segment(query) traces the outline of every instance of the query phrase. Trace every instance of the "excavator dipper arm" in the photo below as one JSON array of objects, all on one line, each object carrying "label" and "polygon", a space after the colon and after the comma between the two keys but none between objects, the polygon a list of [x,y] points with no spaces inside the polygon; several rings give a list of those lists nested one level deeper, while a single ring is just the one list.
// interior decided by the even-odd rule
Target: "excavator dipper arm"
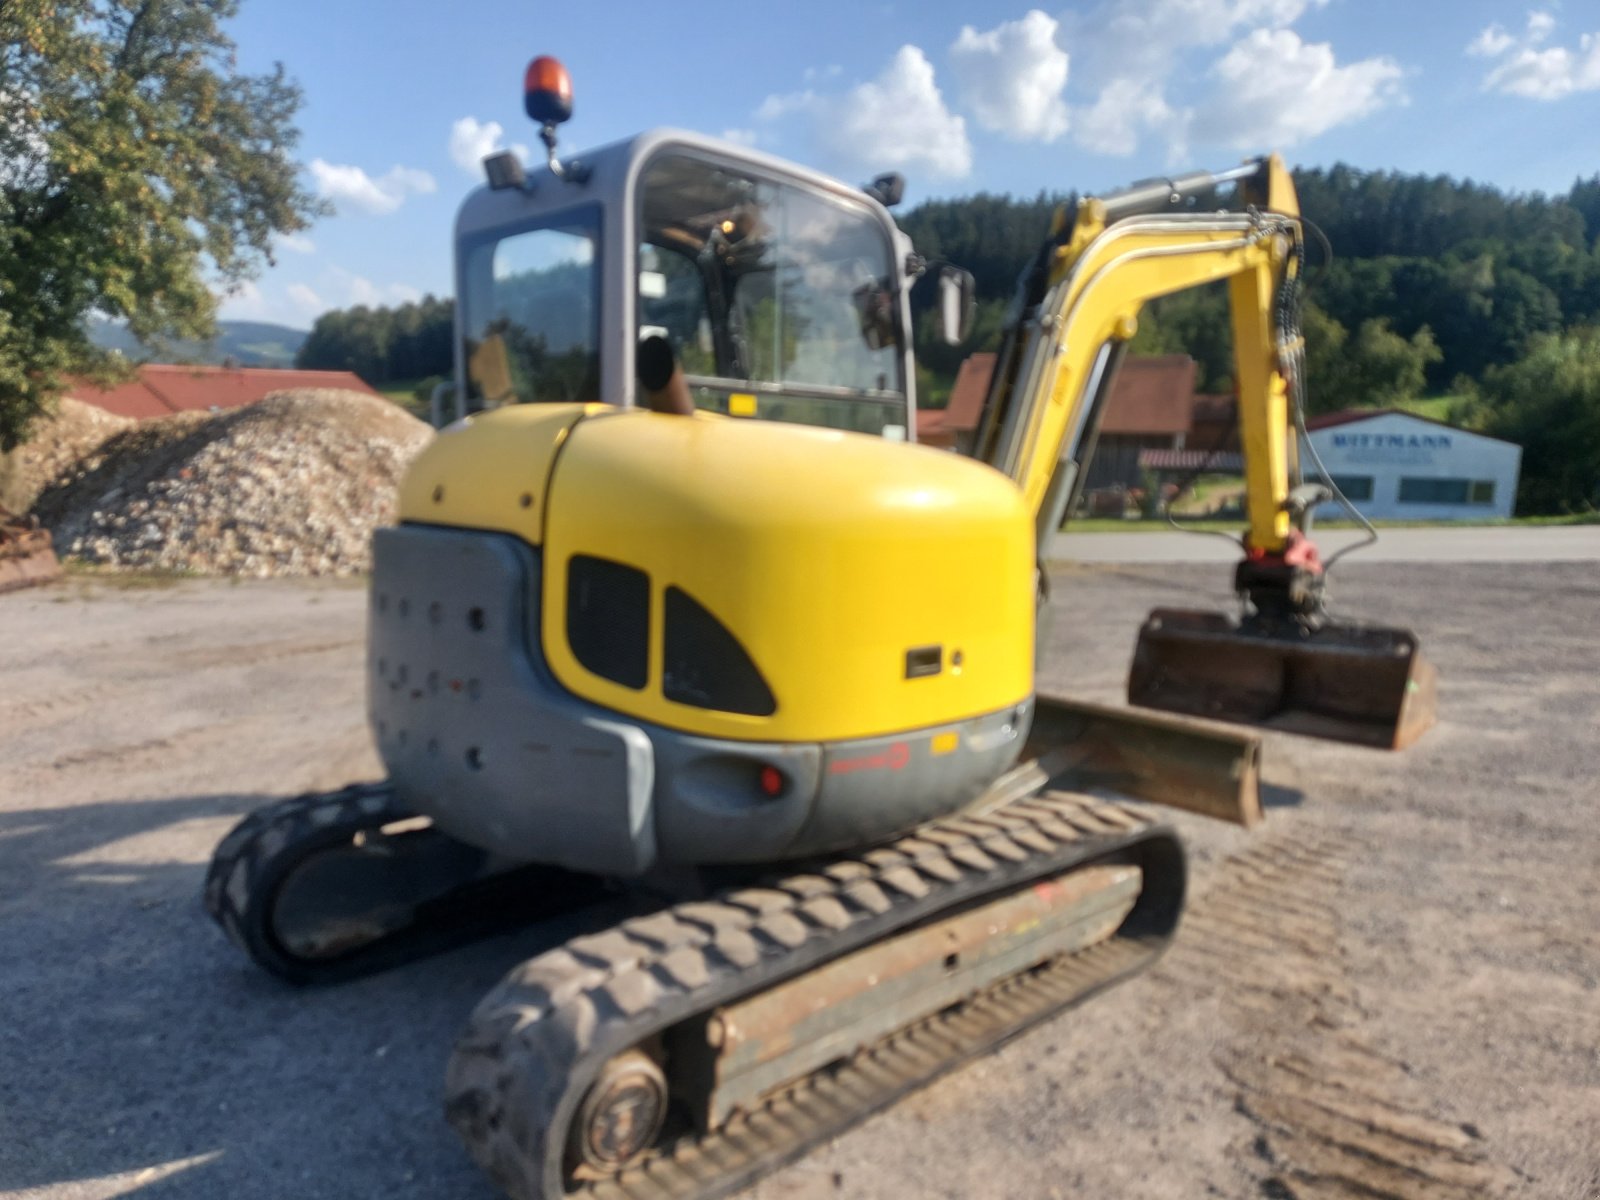
[{"label": "excavator dipper arm", "polygon": [[[1294,419],[1302,360],[1296,304],[1302,262],[1302,228],[1292,180],[1276,155],[1231,171],[1154,181],[1080,203],[1070,224],[1064,211],[1023,280],[981,421],[974,453],[1018,483],[1035,515],[1040,556],[1070,511],[1093,453],[1118,364],[1146,302],[1213,282],[1227,284],[1231,317],[1240,438],[1244,458],[1247,526],[1234,583],[1245,603],[1245,617],[1237,626],[1219,615],[1169,610],[1154,614],[1142,633],[1128,687],[1132,702],[1172,711],[1261,725],[1375,746],[1404,746],[1432,724],[1433,675],[1407,631],[1334,625],[1324,607],[1323,566],[1307,531],[1315,498],[1301,484]],[[1195,197],[1229,181],[1240,183],[1242,212],[1204,212],[1187,208]]]}]

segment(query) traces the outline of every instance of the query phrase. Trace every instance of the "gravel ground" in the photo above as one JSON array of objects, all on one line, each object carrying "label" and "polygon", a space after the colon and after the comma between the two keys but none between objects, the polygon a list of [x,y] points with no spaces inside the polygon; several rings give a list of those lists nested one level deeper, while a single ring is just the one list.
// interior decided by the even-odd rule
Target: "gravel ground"
[{"label": "gravel ground", "polygon": [[[935,1085],[750,1190],[745,1200],[932,1197],[1473,1196],[1600,1198],[1600,871],[1597,850],[1600,565],[1356,565],[1341,570],[1340,610],[1416,627],[1441,674],[1441,725],[1403,756],[1274,736],[1267,739],[1268,825],[1253,835],[1179,815],[1196,864],[1191,911],[1175,948],[1154,970]],[[509,966],[571,930],[536,928],[339,989],[295,992],[252,971],[202,916],[197,893],[212,845],[243,811],[281,795],[374,775],[377,768],[362,726],[362,591],[341,583],[189,580],[154,589],[79,577],[53,588],[0,596],[0,1049],[0,1194],[66,1200],[125,1195],[191,1197],[490,1197],[439,1115],[440,1080],[451,1039],[475,1002]],[[1044,687],[1094,699],[1115,699],[1140,614],[1154,604],[1223,603],[1226,573],[1213,566],[1064,568],[1059,571]]]}]

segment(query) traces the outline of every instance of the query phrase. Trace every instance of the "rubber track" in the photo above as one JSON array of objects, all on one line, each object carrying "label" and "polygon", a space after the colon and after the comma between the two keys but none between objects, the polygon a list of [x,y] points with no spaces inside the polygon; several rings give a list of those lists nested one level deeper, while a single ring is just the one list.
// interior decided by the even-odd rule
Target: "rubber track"
[{"label": "rubber track", "polygon": [[[320,966],[295,959],[278,942],[270,930],[271,903],[282,880],[317,849],[347,846],[355,835],[407,817],[387,782],[356,784],[329,793],[309,793],[263,806],[246,815],[226,836],[214,851],[202,892],[207,910],[232,941],[264,969],[291,982],[332,981],[377,969],[379,965],[365,960],[354,970],[351,962],[339,960]],[[292,847],[296,853],[286,861],[282,855]]]},{"label": "rubber track", "polygon": [[[408,924],[328,959],[296,956],[271,929],[276,899],[284,883],[316,854],[348,848],[358,834],[369,833],[414,815],[401,805],[391,784],[384,782],[351,785],[334,792],[307,794],[265,806],[246,816],[218,846],[208,872],[204,890],[205,906],[230,937],[263,969],[288,981],[303,984],[338,983],[397,966],[489,934],[590,907],[610,894],[604,880],[538,864],[509,865],[495,873],[463,878],[457,886],[417,902]],[[400,836],[450,844],[448,836],[435,829],[420,829]]]},{"label": "rubber track", "polygon": [[[1011,803],[980,818],[951,818],[921,827],[889,846],[827,863],[814,870],[637,918],[599,934],[579,937],[516,968],[480,1004],[456,1045],[447,1074],[447,1117],[497,1184],[519,1200],[549,1200],[570,1194],[598,1200],[660,1200],[725,1196],[974,1055],[988,1051],[1037,1021],[1149,965],[1169,942],[1182,906],[1183,854],[1174,833],[1116,805],[1085,796],[1050,793]],[[589,1083],[609,1058],[665,1029],[938,914],[1107,857],[1142,863],[1146,889],[1118,935],[1094,947],[994,985],[965,1004],[915,1024],[847,1062],[818,1072],[708,1136],[688,1135],[612,1179],[569,1183],[562,1163],[568,1125]]]}]

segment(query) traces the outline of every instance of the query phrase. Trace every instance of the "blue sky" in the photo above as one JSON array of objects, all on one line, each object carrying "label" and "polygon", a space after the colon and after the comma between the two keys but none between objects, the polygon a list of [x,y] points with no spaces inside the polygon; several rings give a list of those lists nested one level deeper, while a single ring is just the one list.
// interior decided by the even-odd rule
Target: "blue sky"
[{"label": "blue sky", "polygon": [[975,193],[1098,190],[1176,168],[1225,166],[1250,153],[1277,148],[1293,162],[1453,174],[1520,191],[1562,191],[1600,166],[1600,2],[1524,4],[1490,0],[1083,0],[1066,7],[928,0],[811,0],[807,4],[686,6],[665,0],[556,5],[490,0],[247,0],[232,26],[241,69],[261,72],[280,60],[305,91],[299,152],[307,183],[338,211],[280,247],[277,265],[224,303],[223,315],[308,327],[319,312],[360,303],[390,304],[449,291],[450,226],[459,200],[480,181],[480,155],[507,144],[542,151],[521,107],[521,74],[534,54],[557,54],[575,78],[575,117],[563,130],[563,146],[572,152],[665,124],[733,138],[856,182],[893,168],[908,177],[907,201]]}]

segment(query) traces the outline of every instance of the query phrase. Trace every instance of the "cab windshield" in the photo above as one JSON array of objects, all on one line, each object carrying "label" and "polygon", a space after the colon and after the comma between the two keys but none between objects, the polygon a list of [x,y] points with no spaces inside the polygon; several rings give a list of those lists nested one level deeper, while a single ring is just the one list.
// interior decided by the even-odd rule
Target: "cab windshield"
[{"label": "cab windshield", "polygon": [[689,380],[696,404],[709,410],[900,437],[905,435],[906,412],[893,243],[867,207],[678,154],[658,157],[643,173],[638,285],[640,337],[666,336]]}]

